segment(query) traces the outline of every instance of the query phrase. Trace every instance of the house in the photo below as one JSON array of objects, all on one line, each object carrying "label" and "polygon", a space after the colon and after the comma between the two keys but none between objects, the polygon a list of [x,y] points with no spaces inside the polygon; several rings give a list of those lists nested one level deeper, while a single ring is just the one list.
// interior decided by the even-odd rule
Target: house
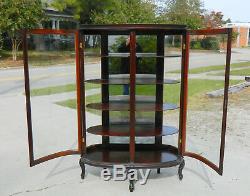
[{"label": "house", "polygon": [[228,23],[224,26],[228,28],[233,28],[234,32],[237,32],[238,34],[236,39],[234,43],[233,42],[233,47],[246,47],[250,46],[250,30],[249,32],[250,27],[250,23]]},{"label": "house", "polygon": [[48,19],[47,21],[42,22],[41,26],[42,28],[51,29],[75,29],[79,27],[79,23],[78,21],[74,19],[73,14],[68,11],[59,11],[53,8],[48,7],[48,8],[45,9],[45,13]]},{"label": "house", "polygon": [[[41,51],[45,50],[50,51],[56,51],[64,49],[67,50],[74,48],[74,38],[71,34],[71,36],[58,35],[54,34],[46,34],[48,35],[38,36],[30,36],[31,40],[30,43],[31,41],[30,47],[35,50],[39,50]],[[46,15],[47,19],[39,24],[39,28],[48,29],[53,29],[57,30],[62,29],[77,29],[79,26],[79,21],[75,20],[71,12],[65,11],[59,11],[53,8],[48,7],[44,10]]]}]

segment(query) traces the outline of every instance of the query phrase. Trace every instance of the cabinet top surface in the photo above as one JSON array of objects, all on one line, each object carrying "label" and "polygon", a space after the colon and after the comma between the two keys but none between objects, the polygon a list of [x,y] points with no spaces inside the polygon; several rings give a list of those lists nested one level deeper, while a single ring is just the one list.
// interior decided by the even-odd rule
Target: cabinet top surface
[{"label": "cabinet top surface", "polygon": [[157,31],[176,30],[185,30],[187,27],[184,25],[163,24],[109,24],[107,25],[81,25],[80,28],[81,31],[134,31],[146,31],[150,30]]}]

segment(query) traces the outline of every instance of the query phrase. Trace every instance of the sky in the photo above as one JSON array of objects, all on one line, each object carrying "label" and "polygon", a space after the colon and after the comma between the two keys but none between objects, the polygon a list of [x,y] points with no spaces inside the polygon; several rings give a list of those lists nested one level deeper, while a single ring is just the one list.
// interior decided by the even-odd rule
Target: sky
[{"label": "sky", "polygon": [[233,22],[250,22],[250,0],[202,0],[204,3],[204,8],[211,11],[221,11],[224,15],[224,19],[230,18],[232,21]]}]

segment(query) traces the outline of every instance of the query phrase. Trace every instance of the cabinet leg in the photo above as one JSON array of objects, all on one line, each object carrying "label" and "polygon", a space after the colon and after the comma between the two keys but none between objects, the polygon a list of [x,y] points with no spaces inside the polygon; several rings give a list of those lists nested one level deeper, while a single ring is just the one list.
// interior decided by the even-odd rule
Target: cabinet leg
[{"label": "cabinet leg", "polygon": [[134,180],[129,180],[129,188],[130,192],[133,192],[134,190]]},{"label": "cabinet leg", "polygon": [[84,179],[85,177],[85,165],[80,158],[79,164],[81,168],[82,172],[81,175],[81,179]]},{"label": "cabinet leg", "polygon": [[183,159],[179,166],[178,170],[179,180],[182,180],[183,179],[183,175],[182,172],[184,168],[185,164],[185,160]]},{"label": "cabinet leg", "polygon": [[157,168],[157,174],[160,174],[160,168]]}]

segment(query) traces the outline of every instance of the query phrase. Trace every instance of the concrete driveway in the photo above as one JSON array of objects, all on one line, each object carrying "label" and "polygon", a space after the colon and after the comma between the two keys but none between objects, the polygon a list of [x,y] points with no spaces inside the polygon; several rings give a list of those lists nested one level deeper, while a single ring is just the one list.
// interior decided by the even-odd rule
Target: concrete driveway
[{"label": "concrete driveway", "polygon": [[[162,169],[161,174],[156,174],[156,170],[152,170],[147,184],[143,186],[136,182],[134,193],[129,193],[128,186],[128,182],[103,181],[100,177],[100,169],[91,167],[87,167],[87,175],[85,180],[80,179],[80,169],[78,162],[80,157],[76,155],[55,159],[31,168],[29,168],[26,119],[25,108],[25,97],[20,94],[16,96],[5,96],[0,98],[0,122],[1,126],[0,133],[1,146],[0,151],[0,196],[50,196],[59,195],[64,196],[73,195],[77,196],[88,195],[98,196],[99,195],[129,195],[127,194],[150,196],[155,195],[206,196],[218,196],[225,195],[230,196],[243,195],[248,195],[250,191],[249,183],[250,179],[249,155],[250,151],[249,141],[250,137],[249,129],[250,125],[249,119],[250,104],[240,107],[230,107],[226,149],[225,156],[224,175],[220,176],[209,168],[195,159],[185,158],[186,162],[186,166],[183,171],[184,179],[180,182],[177,176],[177,168]],[[51,128],[49,129],[44,129],[40,138],[35,139],[35,145],[42,145],[43,149],[35,147],[36,157],[39,151],[42,155],[48,153],[54,152],[56,148],[61,146],[62,150],[74,148],[76,145],[76,130],[74,125],[69,129],[65,129],[65,122],[62,122],[61,115],[56,115],[60,122],[58,126],[42,124],[43,128]],[[61,107],[58,112],[64,115],[68,122],[74,121],[75,111]],[[101,121],[99,117],[88,113],[88,127]],[[100,137],[88,135],[88,144],[100,142]],[[163,141],[169,143],[176,141],[176,138],[171,137]],[[206,140],[213,142],[214,138],[208,135]],[[40,110],[44,109],[46,102],[40,105]],[[49,145],[51,141],[55,141],[53,145]],[[213,154],[212,148],[208,152]],[[40,115],[44,114],[41,110]],[[38,132],[37,128],[34,132]]]},{"label": "concrete driveway", "polygon": [[[0,196],[50,196],[59,195],[66,196],[71,195],[78,196],[97,195],[129,195],[128,182],[116,182],[112,181],[106,182],[100,178],[100,170],[92,167],[87,167],[87,175],[85,180],[80,179],[80,169],[78,162],[80,157],[76,155],[56,159],[36,166],[32,168],[29,167],[28,154],[27,132],[23,78],[23,73],[20,69],[0,70],[0,141],[1,145],[0,152]],[[225,155],[224,174],[222,177],[206,166],[198,161],[190,158],[185,158],[186,162],[186,166],[183,171],[184,179],[180,182],[177,176],[177,168],[162,169],[161,174],[156,174],[156,170],[152,170],[147,184],[143,186],[137,183],[133,195],[157,195],[200,196],[219,196],[224,195],[228,196],[249,195],[250,191],[249,183],[250,179],[249,155],[250,151],[249,141],[250,137],[249,129],[250,125],[250,109],[248,93],[245,93],[243,102],[230,105],[226,150]],[[56,150],[62,150],[71,149],[76,147],[76,111],[55,105],[50,109],[54,111],[53,120],[40,122],[34,131],[36,135],[35,144],[35,148],[36,156],[52,153]],[[74,81],[74,68],[67,66],[63,74],[61,72],[61,67],[45,68],[41,68],[34,70],[35,81],[38,81],[36,87],[51,85],[55,85]],[[32,100],[35,105],[34,115],[34,119],[42,119],[46,113],[47,109],[51,107],[50,97],[42,98],[37,97]],[[201,54],[190,57],[195,62],[192,66],[199,66],[201,61],[206,62],[211,62],[211,65],[221,64],[219,54],[210,54],[207,56]],[[233,52],[233,62],[250,61],[250,52],[246,49],[240,49]],[[88,113],[87,116],[89,120],[87,126],[90,126],[100,122],[101,118],[93,114]],[[87,77],[93,77],[99,74],[97,70],[98,64],[87,66],[92,74]],[[100,142],[100,138],[92,135],[88,135],[88,144]],[[176,141],[176,137],[173,136],[163,141],[170,143]],[[55,79],[53,84],[51,79],[54,74],[59,76]],[[213,141],[212,137],[205,135],[208,141]],[[210,59],[217,57],[218,63]],[[214,153],[211,148],[208,153]],[[52,77],[43,78],[48,75]],[[176,123],[175,118],[172,123]]]}]

